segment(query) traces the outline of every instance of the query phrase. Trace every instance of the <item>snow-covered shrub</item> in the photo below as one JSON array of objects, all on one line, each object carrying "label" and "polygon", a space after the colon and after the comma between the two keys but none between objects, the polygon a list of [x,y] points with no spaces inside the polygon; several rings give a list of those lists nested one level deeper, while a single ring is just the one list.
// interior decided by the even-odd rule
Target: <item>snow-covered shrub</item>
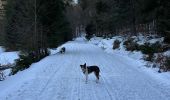
[{"label": "snow-covered shrub", "polygon": [[135,42],[133,38],[128,38],[123,44],[125,47],[127,51],[133,51],[138,50],[138,46],[137,42]]},{"label": "snow-covered shrub", "polygon": [[20,54],[19,57],[20,58],[16,60],[16,64],[12,69],[11,75],[12,74],[13,75],[17,73],[19,71],[21,71],[25,69],[29,68],[29,67],[34,61],[34,57],[28,54]]},{"label": "snow-covered shrub", "polygon": [[113,44],[113,49],[116,49],[120,47],[120,43],[122,43],[118,40],[115,40]]},{"label": "snow-covered shrub", "polygon": [[139,46],[139,51],[140,49],[142,53],[145,54],[144,60],[149,61],[153,61],[153,57],[154,53],[162,52],[161,51],[161,45],[158,43],[152,44],[148,43],[144,43],[146,44]]},{"label": "snow-covered shrub", "polygon": [[170,71],[170,57],[167,57],[165,65],[168,71],[169,69]]},{"label": "snow-covered shrub", "polygon": [[166,57],[165,66],[164,72],[165,71],[170,71],[170,57]]},{"label": "snow-covered shrub", "polygon": [[48,53],[43,52],[45,53],[42,52],[38,54],[34,53],[36,52],[30,52],[32,53],[27,54],[29,53],[20,53],[19,58],[20,59],[15,60],[16,64],[12,69],[11,75],[12,74],[13,75],[17,73],[19,71],[21,71],[25,69],[29,68],[32,63],[40,61],[41,59],[49,55],[49,51]]},{"label": "snow-covered shrub", "polygon": [[162,48],[163,52],[165,52],[169,50],[170,50],[170,45],[166,44],[163,44]]},{"label": "snow-covered shrub", "polygon": [[159,42],[157,42],[153,44],[152,43],[151,47],[154,48],[154,53],[158,53],[163,52],[163,47],[161,43]]},{"label": "snow-covered shrub", "polygon": [[128,39],[124,41],[123,45],[125,45],[125,46],[132,42],[134,40],[132,38],[128,38]]},{"label": "snow-covered shrub", "polygon": [[151,54],[147,54],[143,56],[143,59],[146,61],[153,61],[153,55]]},{"label": "snow-covered shrub", "polygon": [[[159,68],[158,72],[160,73],[163,72],[170,71],[170,57],[162,56],[161,57],[159,64]],[[159,58],[160,58],[160,57],[159,56]]]},{"label": "snow-covered shrub", "polygon": [[154,59],[153,56],[154,58],[154,53],[158,53],[163,52],[163,48],[161,44],[158,42],[157,42],[153,44],[149,43],[144,43],[144,44],[139,46],[138,49],[139,50],[144,54],[145,54],[143,58],[144,58],[144,60],[148,61],[152,61],[152,63]]},{"label": "snow-covered shrub", "polygon": [[156,68],[156,67],[159,68],[164,65],[165,61],[164,58],[166,57],[162,54],[164,53],[156,53],[155,55],[154,53],[153,60],[153,66],[151,67]]},{"label": "snow-covered shrub", "polygon": [[146,43],[143,45],[139,46],[139,51],[140,49],[142,53],[145,54],[153,55],[154,53],[158,53],[163,51],[162,48],[161,44],[157,42],[153,44],[147,43]]},{"label": "snow-covered shrub", "polygon": [[149,43],[145,43],[145,44],[140,46],[139,48],[143,54],[153,55],[154,54],[154,50],[150,45]]}]

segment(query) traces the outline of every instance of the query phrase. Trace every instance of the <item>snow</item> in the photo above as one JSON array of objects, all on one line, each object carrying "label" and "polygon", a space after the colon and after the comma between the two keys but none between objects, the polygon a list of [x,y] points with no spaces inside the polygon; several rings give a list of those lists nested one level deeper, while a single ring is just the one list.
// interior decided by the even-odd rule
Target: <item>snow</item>
[{"label": "snow", "polygon": [[[57,53],[49,56],[43,59],[39,62],[32,64],[30,68],[26,70],[19,72],[15,75],[9,77],[4,81],[0,81],[0,96],[1,100],[170,100],[170,80],[165,79],[169,77],[169,73],[159,74],[155,72],[144,67],[144,63],[142,61],[126,55],[120,55],[115,52],[108,53],[99,47],[95,45],[88,42],[82,38],[79,38],[74,41],[68,42],[62,46],[66,47],[66,53],[64,54]],[[93,74],[89,74],[89,79],[87,84],[85,84],[85,77],[82,72],[80,68],[80,64],[84,64],[85,62],[89,65],[98,65],[101,71],[100,76],[100,80],[98,84],[95,82],[96,78]],[[135,53],[136,56],[140,55],[140,53]],[[107,45],[111,43],[106,43]],[[132,53],[128,55],[133,55]],[[106,40],[103,41],[106,42]]]},{"label": "snow", "polygon": [[164,51],[164,55],[170,57],[170,50],[169,50],[165,52]]},{"label": "snow", "polygon": [[[105,52],[112,54],[116,54],[124,56],[128,56],[134,59],[140,60],[143,56],[141,52],[137,52],[137,51],[132,52],[126,51],[123,44],[124,39],[125,38],[120,36],[116,36],[111,39],[103,39],[99,37],[95,37],[91,39],[89,43],[96,45],[101,48],[104,49]],[[113,49],[113,44],[115,40],[119,40],[121,43],[120,42],[120,47],[117,49],[113,50],[112,47]],[[132,37],[135,38],[137,37]]]},{"label": "snow", "polygon": [[[15,51],[11,52],[5,52],[5,49],[1,47],[0,48],[0,65],[4,65],[11,64],[15,63],[15,60],[19,58],[18,54],[19,53]],[[8,70],[4,70],[3,73],[5,77],[8,77],[11,72],[11,69],[6,69]]]},{"label": "snow", "polygon": [[157,42],[162,43],[164,41],[164,37],[160,37],[152,35],[150,36],[139,35],[138,37],[134,37],[135,41],[138,41],[136,42],[140,45],[144,45],[142,44],[147,43],[153,44]]},{"label": "snow", "polygon": [[157,42],[161,42],[161,44],[164,40],[164,38],[154,38],[156,39],[152,39],[148,41],[149,43],[153,44]]},{"label": "snow", "polygon": [[18,53],[19,52],[14,52],[16,51],[12,52],[6,52],[0,53],[0,64],[4,65],[10,63],[14,63],[14,60],[19,58]]},{"label": "snow", "polygon": [[94,37],[90,39],[90,43],[97,45],[101,42],[102,38],[103,37]]},{"label": "snow", "polygon": [[86,40],[86,38],[84,37],[79,37],[75,39],[75,41],[80,42],[85,42]]},{"label": "snow", "polygon": [[0,48],[0,54],[5,51],[5,50],[1,45]]},{"label": "snow", "polygon": [[[90,43],[94,44],[101,48],[105,47],[104,48],[104,51],[109,54],[118,55],[116,56],[128,57],[126,58],[131,59],[135,62],[140,62],[138,63],[143,64],[139,67],[141,71],[142,69],[143,71],[151,76],[153,76],[153,78],[157,79],[161,82],[168,84],[170,87],[170,80],[169,82],[170,76],[170,72],[162,73],[158,73],[159,68],[147,68],[144,66],[148,63],[146,61],[142,60],[143,56],[144,56],[140,51],[136,51],[130,52],[131,51],[126,51],[124,45],[123,47],[124,37],[120,36],[116,36],[111,39],[105,39],[99,38],[95,37],[91,39]],[[152,36],[152,38],[145,37],[142,35],[137,36],[139,37],[134,36],[131,38],[134,38],[134,42],[135,41],[140,45],[142,45],[147,42],[148,43],[149,43],[153,44],[157,42],[162,43],[164,39],[163,37],[159,37],[155,38],[153,38],[157,36]],[[112,49],[113,45],[113,44],[115,40],[117,40],[121,41],[120,46],[119,48],[114,50]],[[163,53],[165,54],[163,55],[170,56],[170,51],[167,51]],[[92,41],[96,41],[96,38],[98,42],[94,42]]]}]

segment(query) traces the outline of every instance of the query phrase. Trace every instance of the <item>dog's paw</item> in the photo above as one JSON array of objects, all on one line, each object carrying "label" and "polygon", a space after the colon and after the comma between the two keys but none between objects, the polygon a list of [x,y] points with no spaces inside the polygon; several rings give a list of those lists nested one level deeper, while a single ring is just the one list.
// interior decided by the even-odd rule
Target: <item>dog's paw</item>
[{"label": "dog's paw", "polygon": [[96,80],[96,83],[99,83],[99,80]]}]

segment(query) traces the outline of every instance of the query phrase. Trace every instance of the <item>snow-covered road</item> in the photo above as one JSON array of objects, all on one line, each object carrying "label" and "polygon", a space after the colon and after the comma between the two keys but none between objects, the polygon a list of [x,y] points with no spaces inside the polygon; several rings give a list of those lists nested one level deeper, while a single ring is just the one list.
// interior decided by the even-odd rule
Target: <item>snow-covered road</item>
[{"label": "snow-covered road", "polygon": [[[102,49],[94,45],[81,41],[72,41],[74,42],[69,42],[63,45],[66,47],[66,54],[56,54],[49,56],[37,63],[32,65],[31,68],[23,72],[18,73],[18,75],[12,77],[6,80],[0,84],[5,86],[4,87],[0,86],[3,89],[0,92],[0,100],[170,100],[170,86],[167,85],[160,82],[138,68],[141,66],[141,63],[135,62],[131,59],[127,57],[120,56],[116,54],[109,54],[105,53]],[[89,65],[97,65],[100,67],[101,73],[100,81],[97,85],[95,81],[96,79],[93,74],[89,75],[89,79],[88,84],[85,84],[85,78],[79,66],[79,65],[86,63]],[[7,86],[9,83],[12,84],[11,86]],[[15,82],[11,83],[10,82]]]}]

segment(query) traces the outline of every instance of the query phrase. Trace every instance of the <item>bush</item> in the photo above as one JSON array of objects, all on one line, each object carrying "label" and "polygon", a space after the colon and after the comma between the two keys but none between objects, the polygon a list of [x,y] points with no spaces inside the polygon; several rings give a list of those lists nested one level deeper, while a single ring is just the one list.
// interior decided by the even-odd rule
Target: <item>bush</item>
[{"label": "bush", "polygon": [[126,46],[127,45],[133,41],[133,39],[131,38],[129,38],[122,44]]},{"label": "bush", "polygon": [[125,45],[126,50],[129,51],[133,51],[138,50],[139,45],[135,42],[134,43],[134,39],[132,38],[127,39],[123,44],[124,45]]},{"label": "bush", "polygon": [[146,44],[139,46],[139,51],[140,49],[143,54],[153,55],[155,51],[153,47],[148,43],[144,43]]},{"label": "bush", "polygon": [[165,71],[170,71],[170,57],[166,57],[165,66]]},{"label": "bush", "polygon": [[159,54],[155,54],[155,60],[154,58],[155,67],[158,67],[159,68],[158,72],[160,73],[163,72],[170,71],[170,57],[168,57],[164,55],[162,54],[164,53],[157,53]]},{"label": "bush", "polygon": [[158,53],[163,52],[163,50],[162,45],[158,42],[157,42],[153,44],[147,43],[146,43],[143,45],[139,46],[139,50],[141,50],[143,54],[152,54],[153,56],[154,53]]},{"label": "bush", "polygon": [[122,43],[118,40],[115,40],[113,44],[113,49],[116,49],[120,47],[120,43]]},{"label": "bush", "polygon": [[154,49],[154,53],[158,53],[163,52],[163,47],[160,42],[157,42],[153,44],[150,46]]},{"label": "bush", "polygon": [[143,59],[146,61],[153,61],[153,55],[151,54],[146,54],[148,55],[144,55]]},{"label": "bush", "polygon": [[32,55],[24,54],[20,54],[19,56],[20,58],[16,60],[16,66],[12,68],[12,70],[11,74],[13,75],[17,73],[19,71],[21,71],[25,69],[29,68],[29,67],[34,61],[34,57],[30,56]]},{"label": "bush", "polygon": [[19,57],[20,58],[15,61],[16,63],[16,64],[12,69],[11,75],[12,74],[13,75],[17,73],[19,71],[25,70],[25,69],[29,68],[32,63],[40,61],[41,59],[49,55],[49,52],[47,52],[40,50],[42,52],[37,53],[33,52],[29,53],[22,53],[24,52],[20,53]]},{"label": "bush", "polygon": [[147,43],[146,43],[143,45],[139,46],[139,49],[143,54],[148,55],[144,57],[144,60],[149,61],[153,61],[153,57],[154,53],[159,53],[163,51],[161,44],[158,42],[157,42],[153,44]]}]

